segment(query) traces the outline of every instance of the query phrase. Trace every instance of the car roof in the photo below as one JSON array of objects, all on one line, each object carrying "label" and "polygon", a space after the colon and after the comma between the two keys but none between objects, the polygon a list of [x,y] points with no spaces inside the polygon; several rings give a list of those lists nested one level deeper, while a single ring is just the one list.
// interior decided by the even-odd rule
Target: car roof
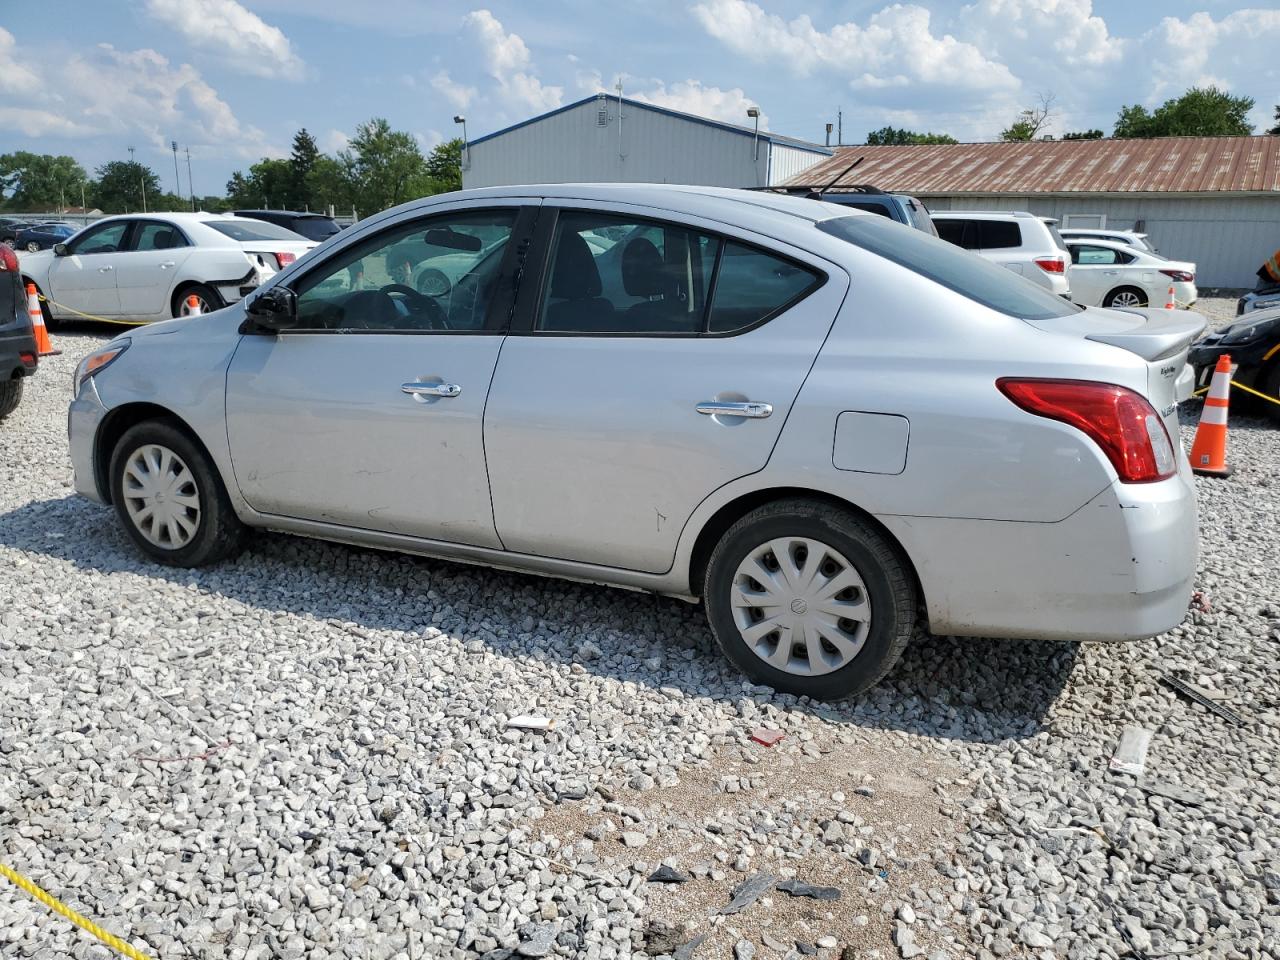
[{"label": "car roof", "polygon": [[1090,237],[1080,238],[1072,238],[1064,237],[1064,242],[1080,244],[1087,243],[1087,245],[1120,250],[1134,250],[1133,246],[1117,241],[1112,241],[1099,238]]},{"label": "car roof", "polygon": [[271,216],[286,217],[296,219],[311,218],[328,220],[333,219],[326,215],[314,212],[279,210],[251,209],[232,210],[233,215],[243,217],[256,217]]},{"label": "car roof", "polygon": [[1104,228],[1086,228],[1064,227],[1059,229],[1061,233],[1077,233],[1089,235],[1101,235],[1108,234],[1132,236],[1145,238],[1148,234],[1134,230],[1119,228],[1114,229]]},{"label": "car roof", "polygon": [[1025,211],[953,210],[931,211],[931,216],[935,218],[965,218],[988,219],[1003,219],[1014,218],[1039,220],[1043,222],[1057,222],[1054,218],[1041,217]]}]

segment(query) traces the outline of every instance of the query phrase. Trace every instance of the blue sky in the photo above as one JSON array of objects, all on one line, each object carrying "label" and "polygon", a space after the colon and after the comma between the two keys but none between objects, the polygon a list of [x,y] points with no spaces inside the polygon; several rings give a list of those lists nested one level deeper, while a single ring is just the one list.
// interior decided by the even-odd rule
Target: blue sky
[{"label": "blue sky", "polygon": [[1141,2],[1130,0],[957,0],[806,2],[787,0],[526,1],[302,0],[47,0],[38,4],[0,1],[0,149],[72,154],[88,168],[127,155],[128,145],[172,187],[171,139],[191,148],[196,193],[219,193],[230,174],[265,155],[284,155],[295,130],[305,125],[327,150],[340,148],[359,122],[377,114],[417,136],[425,148],[457,132],[452,117],[464,112],[471,138],[622,82],[627,95],[700,114],[744,123],[746,106],[759,105],[770,130],[817,140],[842,107],[847,143],[886,123],[952,134],[962,140],[990,139],[1041,92],[1055,95],[1053,131],[1109,127],[1121,103],[1156,104],[1194,84],[1213,82],[1257,99],[1254,121],[1263,128],[1280,98],[1280,10],[1220,0]]}]

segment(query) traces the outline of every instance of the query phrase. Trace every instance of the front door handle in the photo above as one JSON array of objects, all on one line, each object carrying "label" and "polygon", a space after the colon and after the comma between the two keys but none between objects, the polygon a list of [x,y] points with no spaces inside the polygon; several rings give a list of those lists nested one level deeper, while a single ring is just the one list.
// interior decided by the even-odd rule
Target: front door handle
[{"label": "front door handle", "polygon": [[163,270],[175,266],[175,261],[167,261],[159,264],[159,268]]},{"label": "front door handle", "polygon": [[109,272],[113,270],[113,266],[109,265],[98,267],[98,271],[101,273],[105,273]]},{"label": "front door handle", "polygon": [[408,382],[401,385],[402,392],[415,396],[451,398],[459,396],[461,392],[461,386],[451,383],[434,383]]},{"label": "front door handle", "polygon": [[731,402],[711,401],[697,404],[696,409],[698,413],[711,416],[723,416],[762,419],[770,417],[773,411],[772,404],[761,402]]}]

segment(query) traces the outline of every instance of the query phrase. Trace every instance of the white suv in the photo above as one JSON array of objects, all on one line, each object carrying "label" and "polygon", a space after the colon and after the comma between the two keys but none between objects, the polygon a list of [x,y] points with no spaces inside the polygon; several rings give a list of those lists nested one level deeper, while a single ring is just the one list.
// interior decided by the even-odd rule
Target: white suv
[{"label": "white suv", "polygon": [[1070,292],[1067,269],[1070,258],[1056,228],[1057,220],[1039,217],[1024,211],[1002,212],[972,211],[939,211],[930,213],[940,237],[997,263],[1038,283],[1057,295],[1069,299]]},{"label": "white suv", "polygon": [[1073,240],[1100,241],[1122,244],[1141,250],[1153,253],[1159,253],[1149,240],[1148,234],[1129,230],[1119,230],[1088,228],[1060,228],[1060,234],[1063,240]]}]

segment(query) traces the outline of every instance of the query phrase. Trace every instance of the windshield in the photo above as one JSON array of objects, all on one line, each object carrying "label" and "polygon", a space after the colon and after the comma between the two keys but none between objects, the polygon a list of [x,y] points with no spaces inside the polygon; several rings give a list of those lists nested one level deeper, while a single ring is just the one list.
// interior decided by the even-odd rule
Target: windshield
[{"label": "windshield", "polygon": [[284,240],[289,241],[306,240],[303,236],[279,226],[260,221],[246,219],[204,220],[203,224],[236,241]]},{"label": "windshield", "polygon": [[305,238],[319,242],[326,240],[331,236],[341,232],[339,225],[333,220],[322,217],[302,217],[293,221],[293,227],[296,232]]},{"label": "windshield", "polygon": [[966,251],[948,242],[878,217],[852,216],[832,219],[817,224],[819,229],[906,268],[970,299],[1005,314],[1029,320],[1042,320],[1067,316],[1079,312],[1080,308],[981,256]]}]

